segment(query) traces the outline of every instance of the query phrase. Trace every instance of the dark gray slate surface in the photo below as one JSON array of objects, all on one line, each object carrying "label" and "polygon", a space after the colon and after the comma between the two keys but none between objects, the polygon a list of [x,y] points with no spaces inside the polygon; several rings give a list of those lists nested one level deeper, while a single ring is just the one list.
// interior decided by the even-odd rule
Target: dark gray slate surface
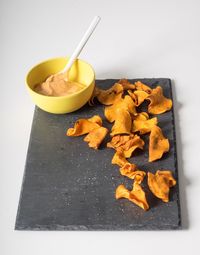
[{"label": "dark gray slate surface", "polygon": [[[36,107],[33,122],[21,194],[16,222],[15,229],[20,230],[130,230],[143,229],[147,230],[160,229],[179,229],[181,224],[180,213],[178,184],[171,190],[169,203],[165,203],[153,196],[147,187],[146,178],[143,184],[144,189],[147,191],[147,198],[151,208],[147,213],[132,203],[125,199],[115,200],[115,190],[118,185],[124,183],[128,188],[132,188],[132,181],[127,178],[120,175],[118,166],[110,164],[114,151],[111,149],[106,148],[106,143],[109,139],[109,135],[98,151],[89,148],[86,142],[83,141],[83,137],[69,137],[65,136],[66,130],[73,125],[76,120],[80,118],[88,118],[98,113],[103,119],[103,125],[110,128],[111,126],[105,119],[103,112],[103,106],[99,104],[93,107],[85,106],[82,109],[70,114],[62,115],[54,115],[45,112]],[[162,159],[152,163],[148,163],[148,135],[142,137],[146,140],[145,150],[147,152],[139,151],[130,160],[137,164],[139,168],[148,171],[154,172],[158,169],[171,169],[176,179],[178,178],[176,152],[174,121],[173,110],[158,116],[159,121],[159,125],[162,129],[165,136],[169,138],[171,149]],[[172,98],[171,84],[169,79],[139,79],[153,88],[159,84],[163,87],[165,96]],[[103,88],[108,88],[117,80],[97,80],[96,84]]]}]

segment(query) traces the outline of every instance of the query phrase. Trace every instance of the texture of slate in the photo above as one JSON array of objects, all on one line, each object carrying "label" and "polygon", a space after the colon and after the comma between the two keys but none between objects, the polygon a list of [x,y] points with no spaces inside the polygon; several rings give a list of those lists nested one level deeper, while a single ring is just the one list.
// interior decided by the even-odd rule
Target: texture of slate
[{"label": "texture of slate", "polygon": [[[15,228],[17,230],[137,230],[150,230],[173,229],[180,228],[181,224],[178,182],[176,186],[171,190],[169,203],[165,203],[153,196],[147,187],[146,178],[142,184],[147,193],[147,199],[150,205],[151,209],[146,212],[132,203],[125,199],[115,200],[115,190],[118,185],[124,183],[128,189],[132,187],[132,181],[127,178],[120,175],[118,166],[111,164],[111,160],[114,153],[112,149],[106,148],[106,143],[109,139],[108,135],[99,150],[90,149],[82,137],[69,137],[65,136],[66,130],[73,125],[76,120],[80,118],[88,118],[98,113],[103,119],[103,125],[109,128],[112,126],[105,120],[102,105],[98,104],[93,107],[86,105],[81,109],[73,113],[62,115],[54,115],[43,111],[36,107],[32,127],[19,205]],[[172,170],[174,177],[178,180],[174,119],[173,109],[165,114],[158,115],[159,125],[162,129],[165,136],[169,138],[170,144],[170,152],[165,154],[162,159],[152,163],[148,163],[148,135],[143,136],[145,142],[145,151],[137,151],[130,161],[138,165],[139,169],[154,172],[159,169],[168,169]],[[165,96],[172,98],[171,84],[169,79],[139,79],[143,82],[153,87],[158,85],[162,86]],[[97,80],[96,83],[100,88],[109,88],[116,80]],[[145,109],[147,105],[144,105],[140,110]]]}]

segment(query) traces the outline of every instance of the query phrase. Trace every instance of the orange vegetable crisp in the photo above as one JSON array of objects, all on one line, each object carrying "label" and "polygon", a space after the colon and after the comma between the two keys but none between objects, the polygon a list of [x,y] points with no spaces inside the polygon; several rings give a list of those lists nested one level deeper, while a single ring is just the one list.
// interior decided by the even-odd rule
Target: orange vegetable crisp
[{"label": "orange vegetable crisp", "polygon": [[149,162],[151,162],[161,158],[164,153],[169,151],[169,140],[164,137],[162,131],[158,126],[154,125],[151,130],[149,141]]},{"label": "orange vegetable crisp", "polygon": [[143,180],[146,174],[144,171],[138,170],[136,165],[135,164],[127,163],[123,165],[120,169],[120,171],[121,175],[125,176],[131,179],[135,179],[136,178],[138,183],[141,183]]},{"label": "orange vegetable crisp", "polygon": [[151,93],[147,99],[148,101],[149,99],[150,103],[148,106],[148,112],[152,114],[160,114],[165,112],[171,109],[172,107],[172,100],[165,97],[164,97],[162,88],[159,86],[158,86],[154,89],[153,89]]},{"label": "orange vegetable crisp", "polygon": [[157,171],[155,174],[148,172],[148,185],[153,194],[157,197],[161,199],[163,200],[161,201],[168,202],[169,200],[169,192],[170,188],[176,185],[176,181],[173,177],[171,171],[165,170],[162,171],[158,170]]},{"label": "orange vegetable crisp", "polygon": [[149,208],[149,206],[146,199],[145,193],[142,188],[140,184],[136,181],[135,181],[133,185],[133,189],[130,191],[127,189],[126,189],[124,185],[119,185],[116,190],[115,197],[116,195],[116,199],[125,198],[129,200],[140,207],[145,210],[148,210]]},{"label": "orange vegetable crisp", "polygon": [[74,128],[69,128],[67,131],[67,136],[78,136],[86,134],[90,132],[94,129],[100,127],[102,124],[102,120],[100,116],[96,115],[91,118],[87,119],[80,119],[75,123]]},{"label": "orange vegetable crisp", "polygon": [[123,86],[121,84],[117,83],[115,83],[111,88],[107,90],[103,90],[98,88],[94,88],[96,89],[95,93],[97,98],[99,102],[105,105],[111,105],[116,102],[120,99],[121,99],[123,92]]},{"label": "orange vegetable crisp", "polygon": [[[150,209],[143,188],[142,190],[141,184],[146,175],[145,171],[139,170],[135,164],[129,162],[127,159],[131,157],[133,152],[137,149],[143,149],[144,145],[144,141],[138,134],[142,135],[150,133],[149,140],[149,162],[157,160],[161,158],[163,154],[169,151],[169,140],[165,138],[160,127],[158,127],[158,121],[157,117],[150,118],[148,113],[153,114],[160,114],[170,110],[172,107],[172,100],[167,98],[163,95],[163,91],[161,87],[151,88],[142,82],[138,81],[133,84],[126,79],[121,79],[110,88],[105,90],[95,87],[94,91],[89,103],[90,105],[94,104],[94,97],[102,104],[105,105],[104,114],[108,122],[113,123],[110,134],[112,140],[107,143],[107,147],[115,149],[115,153],[112,159],[112,164],[117,164],[120,168],[120,174],[134,181],[132,191],[129,190],[122,184],[117,187],[115,195],[116,199],[125,198],[145,210]],[[100,145],[108,133],[108,129],[102,126],[102,120],[100,116],[96,115],[88,119],[79,119],[75,124],[73,128],[69,128],[67,132],[67,136],[75,136],[86,135],[84,139],[92,149],[98,149]],[[148,172],[148,184],[149,188],[154,195],[165,202],[169,202],[169,189],[177,183],[172,175],[171,171],[165,170],[163,171],[159,170],[154,174]],[[137,112],[137,107],[141,105],[145,101],[150,102],[148,105],[148,112]]]},{"label": "orange vegetable crisp", "polygon": [[128,162],[125,157],[123,151],[123,149],[118,149],[115,153],[112,159],[112,162],[110,163],[115,164],[119,166],[122,167],[127,163],[128,163]]},{"label": "orange vegetable crisp", "polygon": [[133,115],[134,115],[138,114],[136,112],[135,105],[131,97],[127,95],[125,97],[121,99],[116,102],[111,106],[109,106],[105,107],[105,109],[104,114],[107,120],[112,123],[113,122],[118,118],[119,110],[123,109],[123,110],[128,112]]},{"label": "orange vegetable crisp", "polygon": [[131,134],[129,135],[117,135],[112,138],[112,139],[108,144],[107,142],[107,147],[109,148],[113,148],[116,150],[121,149],[125,158],[130,158],[133,152],[138,148],[143,149],[144,143],[144,141],[137,135]]},{"label": "orange vegetable crisp", "polygon": [[99,146],[107,134],[108,133],[108,129],[104,127],[99,127],[95,129],[94,129],[91,131],[89,133],[84,139],[84,141],[88,142],[89,147],[96,149],[98,149]]},{"label": "orange vegetable crisp", "polygon": [[147,113],[146,112],[142,112],[140,113],[136,116],[134,117],[133,121],[133,125],[132,130],[134,133],[139,131],[140,134],[145,134],[149,132],[151,132],[151,129],[155,126],[153,125],[157,125],[158,122],[156,117],[149,119],[149,117]]}]

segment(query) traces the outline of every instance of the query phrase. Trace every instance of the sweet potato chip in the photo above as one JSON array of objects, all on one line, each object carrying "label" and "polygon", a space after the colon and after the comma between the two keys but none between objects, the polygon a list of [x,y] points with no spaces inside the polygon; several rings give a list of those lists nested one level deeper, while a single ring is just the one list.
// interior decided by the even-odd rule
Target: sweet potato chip
[{"label": "sweet potato chip", "polygon": [[118,101],[118,100],[122,98],[123,92],[127,90],[131,90],[135,89],[135,85],[130,83],[127,79],[122,79],[117,82],[110,88],[106,90],[101,89],[96,86],[95,87],[92,95],[89,101],[89,105],[93,105],[94,103],[94,98],[97,98],[99,102],[105,105],[111,105]]},{"label": "sweet potato chip", "polygon": [[120,169],[120,171],[121,175],[125,176],[131,179],[135,179],[136,177],[136,181],[139,183],[141,183],[143,180],[146,174],[144,171],[138,170],[136,165],[134,164],[132,164],[128,162],[129,163],[124,164]]},{"label": "sweet potato chip", "polygon": [[126,97],[120,99],[120,100],[116,102],[111,106],[110,106],[105,107],[105,109],[104,114],[107,120],[112,123],[113,122],[117,119],[118,115],[119,109],[121,110],[122,109],[127,111],[131,114],[134,115],[138,114],[136,112],[135,105],[133,101],[129,95],[124,96]]},{"label": "sweet potato chip", "polygon": [[146,99],[150,101],[150,104],[148,106],[148,112],[152,114],[160,114],[170,110],[172,107],[172,100],[165,97],[164,97],[162,88],[159,86],[158,85],[155,89],[154,88],[148,98]]},{"label": "sweet potato chip", "polygon": [[154,125],[151,130],[149,141],[149,162],[151,162],[161,158],[162,157],[164,153],[169,151],[169,143],[168,139],[166,139],[163,135],[162,131],[158,126]]},{"label": "sweet potato chip", "polygon": [[80,136],[86,134],[99,127],[102,125],[102,120],[100,116],[96,115],[91,118],[87,119],[80,119],[75,122],[74,128],[69,128],[67,131],[66,135],[69,136]]},{"label": "sweet potato chip", "polygon": [[124,90],[134,90],[135,89],[135,85],[130,83],[127,79],[121,79],[117,82],[122,85]]},{"label": "sweet potato chip", "polygon": [[115,195],[116,199],[125,198],[129,199],[130,190],[129,192],[128,188],[127,190],[123,184],[122,184],[117,187]]},{"label": "sweet potato chip", "polygon": [[136,116],[134,118],[133,123],[132,132],[138,132],[139,130],[140,134],[145,134],[149,132],[150,132],[154,125],[157,125],[158,122],[156,117],[149,119],[149,117],[147,113],[143,112],[141,113],[140,113]]},{"label": "sweet potato chip", "polygon": [[88,135],[84,138],[84,141],[88,142],[89,147],[96,149],[98,149],[99,146],[107,134],[108,133],[108,129],[104,127],[98,127],[98,128],[91,130]]},{"label": "sweet potato chip", "polygon": [[139,81],[135,82],[136,91],[137,90],[143,91],[149,94],[151,94],[152,90],[150,87]]},{"label": "sweet potato chip", "polygon": [[112,164],[115,164],[121,167],[123,167],[127,162],[128,164],[128,162],[124,156],[123,151],[123,150],[118,149],[114,155],[112,159]]},{"label": "sweet potato chip", "polygon": [[115,83],[112,87],[107,90],[97,89],[96,96],[99,102],[105,105],[111,105],[118,101],[121,99],[123,92],[123,86],[121,84],[117,83]]},{"label": "sweet potato chip", "polygon": [[124,185],[119,185],[116,190],[116,194],[115,195],[116,199],[125,198],[132,202],[133,203],[137,205],[146,211],[147,210],[149,209],[149,206],[146,199],[145,193],[139,183],[135,182],[134,181],[133,188],[130,192],[128,189],[126,189]]},{"label": "sweet potato chip", "polygon": [[122,109],[118,109],[116,116],[117,116],[116,118],[110,134],[112,136],[122,134],[129,134],[131,133],[132,125],[132,120],[130,114],[127,110]]},{"label": "sweet potato chip", "polygon": [[[142,104],[146,100],[150,101],[148,108],[148,112],[152,114],[158,114],[163,113],[171,109],[172,105],[172,100],[164,97],[162,88],[159,86],[154,89],[139,81],[132,84],[126,79],[121,79],[110,88],[106,90],[101,89],[96,86],[88,104],[94,104],[94,97],[102,104],[105,105],[104,112],[105,117],[110,123],[114,123],[110,133],[111,141],[107,143],[107,147],[115,149],[115,153],[112,159],[112,163],[119,166],[121,175],[133,180],[134,181],[132,190],[128,190],[124,185],[119,185],[116,190],[116,199],[125,198],[137,205],[145,210],[149,209],[144,190],[142,188],[141,184],[147,173],[137,168],[135,164],[131,163],[127,160],[137,148],[143,149],[145,143],[138,134],[142,135],[150,132],[149,141],[149,162],[157,160],[161,158],[163,154],[169,151],[169,140],[165,138],[161,130],[157,125],[158,121],[156,117],[150,118],[147,112],[143,112],[137,113],[136,108]],[[74,128],[69,128],[67,132],[67,136],[78,136],[87,134],[84,139],[91,148],[98,149],[100,145],[108,133],[108,129],[102,126],[102,120],[100,116],[96,115],[88,119],[80,119],[74,124]],[[161,199],[165,202],[169,202],[169,194],[170,188],[176,184],[176,180],[173,177],[171,171],[167,170],[158,170],[155,174],[148,172],[148,185],[152,193],[157,197]]]},{"label": "sweet potato chip", "polygon": [[147,112],[141,112],[139,113],[135,116],[134,117],[135,120],[140,120],[145,121],[149,119],[149,116]]},{"label": "sweet potato chip", "polygon": [[121,147],[123,150],[123,151],[125,158],[130,158],[132,154],[137,148],[142,149],[143,149],[144,143],[144,141],[137,135],[133,135],[135,136],[128,141],[128,142],[121,146]]},{"label": "sweet potato chip", "polygon": [[[107,143],[107,147],[110,148],[116,149],[127,143],[128,141],[134,137],[134,135],[132,134],[130,135],[117,135],[112,138],[110,142]],[[123,148],[122,149],[123,151]]]},{"label": "sweet potato chip", "polygon": [[125,158],[130,158],[133,152],[138,148],[143,149],[144,143],[144,141],[137,135],[129,134],[131,135],[118,135],[114,136],[110,142],[106,144],[108,148],[113,148],[116,150],[118,150],[119,147],[123,152],[123,154]]},{"label": "sweet potato chip", "polygon": [[94,116],[88,119],[88,121],[95,123],[96,123],[100,126],[102,126],[102,120],[100,116],[98,115],[94,115]]},{"label": "sweet potato chip", "polygon": [[134,102],[136,106],[137,106],[141,105],[144,101],[149,95],[147,92],[141,90],[137,90],[133,92],[129,90],[128,91],[129,95],[130,95]]},{"label": "sweet potato chip", "polygon": [[169,201],[169,194],[170,188],[176,185],[176,181],[173,177],[171,171],[167,170],[161,171],[162,170],[158,170],[155,174],[148,172],[148,185],[151,191],[154,195],[162,200],[162,201],[167,202]]},{"label": "sweet potato chip", "polygon": [[123,175],[134,172],[137,170],[137,166],[135,164],[127,162],[127,163],[123,165],[120,169],[120,173]]},{"label": "sweet potato chip", "polygon": [[137,97],[134,93],[134,91],[129,90],[127,91],[129,95],[132,99],[135,105],[136,107],[138,103],[138,98]]}]

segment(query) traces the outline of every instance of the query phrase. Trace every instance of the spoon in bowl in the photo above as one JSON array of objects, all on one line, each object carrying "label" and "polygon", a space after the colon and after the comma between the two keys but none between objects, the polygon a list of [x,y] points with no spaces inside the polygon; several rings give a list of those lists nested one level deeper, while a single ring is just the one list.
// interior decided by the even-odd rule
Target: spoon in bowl
[{"label": "spoon in bowl", "polygon": [[69,71],[73,64],[80,54],[90,37],[94,31],[96,27],[101,19],[99,16],[95,16],[90,25],[83,36],[79,43],[75,49],[69,60],[64,68],[59,72],[55,74],[48,77],[46,81],[47,82],[54,81],[58,80],[63,79],[66,81],[68,81],[68,75]]},{"label": "spoon in bowl", "polygon": [[51,75],[42,83],[35,87],[35,91],[41,94],[51,96],[60,96],[73,93],[83,88],[83,85],[78,83],[74,81],[70,82],[68,78],[69,71],[75,61],[81,52],[90,37],[91,36],[100,20],[100,16],[95,16],[90,25],[83,36],[81,40],[75,49],[69,60],[64,68],[59,72],[55,74]]},{"label": "spoon in bowl", "polygon": [[87,30],[83,36],[81,40],[75,49],[68,62],[62,71],[61,71],[58,73],[66,74],[66,76],[71,67],[79,55],[87,42],[94,31],[96,27],[101,19],[99,16],[95,16]]}]

